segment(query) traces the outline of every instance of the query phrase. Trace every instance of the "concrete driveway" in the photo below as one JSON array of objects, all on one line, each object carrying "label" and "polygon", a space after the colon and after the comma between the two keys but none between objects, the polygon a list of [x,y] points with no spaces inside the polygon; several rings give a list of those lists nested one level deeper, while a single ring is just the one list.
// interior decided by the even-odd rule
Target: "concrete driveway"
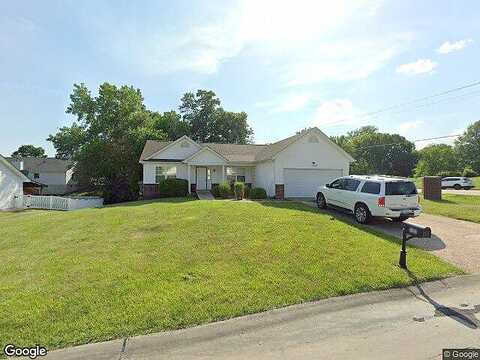
[{"label": "concrete driveway", "polygon": [[[423,214],[419,217],[407,220],[407,222],[431,227],[432,233],[432,239],[413,239],[408,242],[434,254],[459,267],[469,273],[480,273],[480,224],[433,215],[427,214]],[[402,224],[393,222],[387,219],[375,219],[368,227],[386,234],[394,236],[401,239],[402,235]],[[347,221],[354,222],[353,216],[344,213],[338,210],[328,209],[328,212]],[[316,204],[311,201],[302,201],[302,203],[316,208]]]},{"label": "concrete driveway", "polygon": [[[412,239],[407,243],[415,245],[440,257],[470,273],[480,273],[480,224],[466,221],[452,219],[446,217],[427,214],[423,214],[419,217],[407,220],[407,222],[431,227],[432,233],[432,239]],[[394,223],[385,219],[375,220],[369,227],[397,237],[401,239],[401,223]]]},{"label": "concrete driveway", "polygon": [[442,193],[445,194],[463,195],[480,196],[480,190],[457,190],[445,189],[447,190],[442,190]]},{"label": "concrete driveway", "polygon": [[[469,190],[461,190],[447,189],[443,189],[442,192],[442,194],[464,195],[476,196],[480,196],[480,190],[475,189]],[[418,192],[421,193],[422,191],[422,189],[418,189]]]}]

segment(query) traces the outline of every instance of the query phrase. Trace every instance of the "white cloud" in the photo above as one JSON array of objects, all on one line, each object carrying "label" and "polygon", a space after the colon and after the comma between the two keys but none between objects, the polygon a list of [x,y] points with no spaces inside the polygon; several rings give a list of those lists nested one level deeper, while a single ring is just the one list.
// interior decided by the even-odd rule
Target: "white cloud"
[{"label": "white cloud", "polygon": [[397,67],[396,72],[407,75],[415,75],[425,73],[432,73],[434,69],[438,66],[438,64],[429,59],[420,59],[411,63],[403,64]]},{"label": "white cloud", "polygon": [[329,101],[325,101],[321,103],[316,110],[313,121],[313,126],[326,127],[346,124],[351,123],[355,121],[355,117],[359,112],[355,110],[351,101],[347,99],[334,99]]},{"label": "white cloud", "polygon": [[314,54],[309,54],[309,59],[295,62],[291,67],[286,70],[286,85],[289,86],[312,84],[324,81],[345,81],[365,78],[381,68],[399,51],[399,47],[388,44],[384,44],[380,41],[367,42],[355,41],[348,41],[342,44],[338,42],[334,44],[319,46]]},{"label": "white cloud", "polygon": [[[260,1],[252,0],[238,0],[235,4],[215,9],[216,16],[199,16],[195,22],[191,21],[178,26],[167,28],[160,26],[153,27],[139,22],[132,28],[129,21],[121,21],[113,16],[108,22],[104,13],[95,20],[90,17],[85,19],[88,24],[87,28],[99,48],[132,66],[150,75],[161,74],[179,71],[191,71],[196,73],[211,74],[216,72],[222,63],[238,55],[246,48],[254,48],[267,58],[272,58],[272,53],[282,53],[281,62],[292,62],[298,55],[298,47],[302,47],[302,54],[316,49],[318,44],[325,42],[323,37],[332,36],[339,29],[350,23],[350,19],[354,17],[374,16],[383,1],[353,0],[340,0],[334,1],[320,0],[299,0],[292,2],[269,0]],[[308,59],[315,64],[319,57]],[[348,65],[346,59],[343,66]],[[348,57],[352,59],[352,52]]]},{"label": "white cloud", "polygon": [[403,135],[407,134],[408,133],[412,130],[416,129],[425,123],[421,120],[415,120],[417,121],[404,122],[400,124],[398,128],[398,132]]},{"label": "white cloud", "polygon": [[284,112],[292,112],[300,110],[304,108],[308,105],[315,101],[318,97],[310,93],[291,93],[272,100],[266,101],[257,102],[254,106],[261,108],[267,108],[271,113]]},{"label": "white cloud", "polygon": [[461,50],[463,49],[471,43],[473,42],[473,39],[468,38],[470,39],[465,39],[453,42],[447,41],[442,44],[437,50],[438,53],[443,54],[447,54],[451,52]]}]

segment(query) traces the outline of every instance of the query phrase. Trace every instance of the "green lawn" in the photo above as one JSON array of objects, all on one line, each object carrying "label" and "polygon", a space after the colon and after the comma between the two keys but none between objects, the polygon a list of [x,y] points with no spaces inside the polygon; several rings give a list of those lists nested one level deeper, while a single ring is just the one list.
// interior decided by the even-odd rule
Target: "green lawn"
[{"label": "green lawn", "polygon": [[[399,243],[394,239],[345,222],[298,203],[288,202],[257,202],[168,200],[153,202],[140,202],[100,209],[88,209],[71,212],[26,211],[19,213],[0,214],[0,338],[3,344],[30,345],[39,344],[54,348],[170,329],[185,327],[321,298],[400,286],[413,283],[407,273],[398,267]],[[410,249],[409,264],[412,272],[421,280],[429,280],[462,273],[459,269],[419,249]]]},{"label": "green lawn", "polygon": [[442,194],[442,201],[434,201],[421,199],[421,206],[426,213],[445,216],[457,219],[465,220],[480,223],[480,196],[464,195]]}]

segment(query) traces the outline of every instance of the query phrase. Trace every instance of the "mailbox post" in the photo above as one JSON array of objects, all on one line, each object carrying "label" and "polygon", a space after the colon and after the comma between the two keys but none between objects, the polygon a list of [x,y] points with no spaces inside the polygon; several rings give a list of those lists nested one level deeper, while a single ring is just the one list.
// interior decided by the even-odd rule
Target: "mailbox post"
[{"label": "mailbox post", "polygon": [[407,269],[407,254],[406,245],[407,241],[413,238],[431,238],[431,228],[413,224],[403,223],[402,228],[402,248],[401,248],[399,264],[402,269]]}]

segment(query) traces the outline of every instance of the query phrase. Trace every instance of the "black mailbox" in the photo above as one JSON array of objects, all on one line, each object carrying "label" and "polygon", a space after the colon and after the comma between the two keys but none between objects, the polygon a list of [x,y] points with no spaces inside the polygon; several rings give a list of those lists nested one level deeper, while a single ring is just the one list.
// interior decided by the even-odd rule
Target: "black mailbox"
[{"label": "black mailbox", "polygon": [[431,231],[430,227],[425,227],[420,225],[405,223],[403,223],[402,228],[402,248],[400,254],[399,266],[407,270],[407,259],[406,242],[411,239],[416,237],[417,238],[431,238]]},{"label": "black mailbox", "polygon": [[428,227],[421,226],[415,224],[403,223],[403,231],[405,232],[412,237],[423,238],[430,238],[431,236],[431,229]]}]

